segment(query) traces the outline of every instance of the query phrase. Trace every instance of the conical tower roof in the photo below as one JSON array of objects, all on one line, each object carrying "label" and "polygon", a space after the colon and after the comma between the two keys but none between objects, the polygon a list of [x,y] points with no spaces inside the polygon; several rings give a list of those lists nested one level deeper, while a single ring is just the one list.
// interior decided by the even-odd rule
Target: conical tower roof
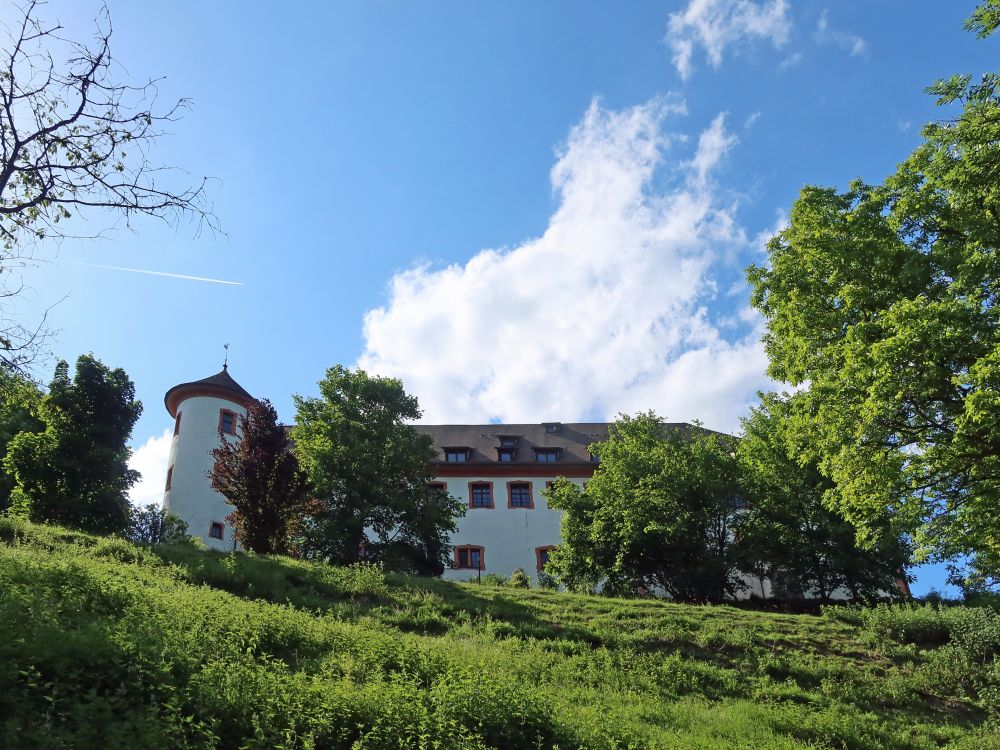
[{"label": "conical tower roof", "polygon": [[194,396],[210,396],[226,399],[242,405],[247,406],[253,399],[250,393],[237,383],[228,372],[228,366],[224,365],[222,371],[209,377],[196,381],[176,385],[167,391],[164,398],[164,402],[168,412],[172,417],[176,417],[177,406],[185,399]]}]

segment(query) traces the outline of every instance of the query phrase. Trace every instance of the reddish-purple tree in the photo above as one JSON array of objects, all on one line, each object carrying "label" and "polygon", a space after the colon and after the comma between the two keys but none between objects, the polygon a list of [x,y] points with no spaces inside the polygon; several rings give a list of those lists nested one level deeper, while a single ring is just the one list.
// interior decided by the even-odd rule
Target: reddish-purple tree
[{"label": "reddish-purple tree", "polygon": [[288,554],[293,548],[291,538],[302,512],[308,487],[305,473],[300,468],[292,449],[286,426],[279,422],[275,409],[268,400],[264,399],[248,405],[246,415],[240,418],[241,435],[239,440],[230,439],[220,433],[221,445],[212,451],[214,464],[209,476],[213,488],[222,494],[236,509],[226,518],[235,528],[236,538],[245,549],[264,554]]}]

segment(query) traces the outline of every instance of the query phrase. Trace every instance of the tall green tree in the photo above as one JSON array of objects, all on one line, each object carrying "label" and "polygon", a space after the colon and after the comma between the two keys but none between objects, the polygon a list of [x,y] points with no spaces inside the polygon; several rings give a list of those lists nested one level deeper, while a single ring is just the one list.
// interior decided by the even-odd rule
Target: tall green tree
[{"label": "tall green tree", "polygon": [[694,427],[681,429],[666,426],[653,412],[619,417],[611,427],[608,440],[590,445],[591,452],[600,456],[600,465],[585,489],[562,479],[545,493],[550,507],[563,511],[560,547],[553,552],[546,570],[573,589],[601,585],[606,591],[623,593],[658,587],[680,601],[720,601],[744,587],[737,569],[739,559],[733,533],[738,513],[739,475],[733,438]]},{"label": "tall green tree", "polygon": [[[773,378],[804,389],[791,415],[801,444],[831,483],[826,500],[858,528],[863,542],[871,544],[881,537],[886,512],[913,532],[919,557],[971,554],[1000,560],[1000,383],[1000,77],[993,72],[974,82],[971,76],[957,76],[930,87],[941,103],[961,107],[954,118],[924,127],[922,144],[879,186],[854,181],[846,192],[807,185],[791,209],[789,226],[770,241],[768,264],[749,268],[753,304],[767,320],[766,346]],[[981,6],[966,26],[984,37],[997,29],[1000,5],[994,0]]]},{"label": "tall green tree", "polygon": [[[42,430],[44,426],[39,416],[39,412],[44,393],[34,380],[7,368],[0,367],[0,458],[6,454],[8,446],[13,438],[21,432],[37,432]],[[9,506],[11,493],[15,485],[14,477],[0,466],[0,513]]]},{"label": "tall green tree", "polygon": [[418,400],[406,393],[398,379],[371,376],[363,371],[334,366],[319,383],[320,398],[295,397],[297,420],[292,434],[296,452],[315,493],[301,533],[306,554],[333,562],[350,563],[362,558],[379,559],[392,566],[425,574],[441,574],[449,559],[449,534],[456,529],[456,520],[462,512],[462,505],[446,493],[427,487],[431,480],[430,463],[436,454],[431,439],[405,423],[420,418]]},{"label": "tall green tree", "polygon": [[139,479],[139,473],[127,467],[130,451],[127,445],[132,429],[142,410],[141,403],[135,399],[135,387],[123,369],[110,369],[92,355],[83,355],[77,360],[73,379],[65,360],[58,363],[48,393],[41,401],[39,415],[45,429],[39,432],[20,432],[10,442],[3,465],[16,481],[11,505],[34,521],[61,524],[98,533],[125,532],[129,521],[128,489]]},{"label": "tall green tree", "polygon": [[220,434],[221,444],[212,451],[214,462],[210,474],[211,486],[223,495],[235,510],[226,518],[234,526],[236,538],[244,548],[262,554],[287,554],[292,551],[293,543],[292,535],[298,526],[308,488],[305,472],[301,470],[290,440],[287,427],[279,422],[277,413],[269,400],[250,402],[240,420],[240,436],[237,441]]},{"label": "tall green tree", "polygon": [[140,507],[130,507],[129,512],[129,523],[126,537],[133,542],[149,544],[175,544],[182,543],[188,540],[188,525],[181,517],[168,511],[158,504],[153,503]]},{"label": "tall green tree", "polygon": [[787,595],[797,595],[824,600],[846,592],[854,599],[869,599],[898,592],[896,583],[901,577],[910,552],[900,535],[892,531],[888,516],[883,517],[879,542],[871,549],[858,549],[856,528],[837,513],[824,506],[823,497],[831,486],[814,461],[800,461],[801,447],[795,444],[790,422],[791,399],[771,393],[761,395],[761,401],[743,421],[743,434],[737,449],[746,508],[740,516],[737,529],[742,563],[746,571],[769,579]]}]

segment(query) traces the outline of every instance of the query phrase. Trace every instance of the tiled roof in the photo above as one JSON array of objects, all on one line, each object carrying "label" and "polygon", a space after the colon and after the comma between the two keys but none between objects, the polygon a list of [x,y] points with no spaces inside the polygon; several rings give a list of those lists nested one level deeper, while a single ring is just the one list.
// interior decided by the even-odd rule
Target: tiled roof
[{"label": "tiled roof", "polygon": [[223,370],[216,374],[200,380],[176,385],[167,391],[164,398],[165,405],[169,413],[174,417],[176,406],[185,394],[196,392],[210,393],[224,397],[233,397],[236,402],[246,402],[254,400],[251,394],[235,381],[228,372],[228,368],[224,365]]}]

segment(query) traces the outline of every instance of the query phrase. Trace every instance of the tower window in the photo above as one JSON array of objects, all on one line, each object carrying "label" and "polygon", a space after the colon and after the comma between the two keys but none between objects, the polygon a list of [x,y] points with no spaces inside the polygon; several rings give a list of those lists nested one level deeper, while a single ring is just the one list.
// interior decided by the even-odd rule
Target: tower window
[{"label": "tower window", "polygon": [[210,526],[209,537],[212,538],[222,540],[224,537],[224,525],[219,522],[212,522]]},{"label": "tower window", "polygon": [[508,488],[508,507],[529,509],[533,508],[532,487],[529,482],[509,482],[507,486]]},{"label": "tower window", "polygon": [[172,484],[172,478],[173,466],[169,466],[166,477],[165,491],[170,491]]},{"label": "tower window", "polygon": [[182,412],[178,412],[175,419],[175,423],[173,435],[178,435],[180,431]]},{"label": "tower window", "polygon": [[474,482],[469,484],[469,488],[470,508],[494,508],[492,487],[492,482]]},{"label": "tower window", "polygon": [[236,416],[235,412],[225,409],[220,410],[219,425],[219,431],[224,434],[235,435],[236,433]]}]

